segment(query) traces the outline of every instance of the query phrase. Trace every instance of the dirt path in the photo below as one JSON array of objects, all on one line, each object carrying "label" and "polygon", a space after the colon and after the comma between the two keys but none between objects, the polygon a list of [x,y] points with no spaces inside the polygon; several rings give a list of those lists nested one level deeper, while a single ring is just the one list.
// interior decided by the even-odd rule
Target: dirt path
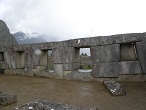
[{"label": "dirt path", "polygon": [[96,107],[100,110],[146,110],[146,82],[121,82],[121,83],[124,87],[127,93],[127,95],[126,96],[122,96],[114,97],[109,94],[104,87],[103,87],[101,82],[89,82],[75,81],[59,80],[46,78],[21,76],[9,75],[0,75],[0,90],[2,90],[7,93],[10,93],[17,94],[18,99],[18,103],[12,104],[8,106],[0,106],[0,110],[12,110],[15,106],[19,104],[23,104],[33,100],[39,99],[43,99],[57,102],[67,104],[74,105],[82,107],[91,107],[95,106]]}]

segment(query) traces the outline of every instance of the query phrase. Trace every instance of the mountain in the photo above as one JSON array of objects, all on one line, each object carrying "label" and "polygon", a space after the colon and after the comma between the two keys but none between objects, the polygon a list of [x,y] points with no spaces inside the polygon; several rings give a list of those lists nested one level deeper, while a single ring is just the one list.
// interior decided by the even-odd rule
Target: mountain
[{"label": "mountain", "polygon": [[1,20],[0,21],[0,45],[8,46],[13,45],[17,45],[18,44],[15,38],[10,32],[5,22]]},{"label": "mountain", "polygon": [[27,44],[36,43],[47,42],[45,39],[46,36],[44,35],[40,35],[36,33],[27,33],[21,32],[17,32],[13,34],[13,35],[16,39],[19,45],[20,44]]}]

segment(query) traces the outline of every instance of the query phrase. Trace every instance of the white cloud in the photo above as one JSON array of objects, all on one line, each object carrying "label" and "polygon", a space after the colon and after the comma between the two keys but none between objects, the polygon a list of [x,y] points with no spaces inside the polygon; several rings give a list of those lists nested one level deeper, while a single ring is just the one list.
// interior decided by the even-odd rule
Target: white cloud
[{"label": "white cloud", "polygon": [[0,0],[0,19],[4,20],[7,24],[10,29],[11,32],[23,31],[24,32],[37,32],[41,34],[45,34],[49,36],[54,36],[58,38],[55,40],[61,40],[80,37],[85,37],[102,35],[106,35],[136,32],[143,32],[145,31],[146,23],[145,19],[146,19],[145,11],[146,9],[145,4],[145,0]]}]

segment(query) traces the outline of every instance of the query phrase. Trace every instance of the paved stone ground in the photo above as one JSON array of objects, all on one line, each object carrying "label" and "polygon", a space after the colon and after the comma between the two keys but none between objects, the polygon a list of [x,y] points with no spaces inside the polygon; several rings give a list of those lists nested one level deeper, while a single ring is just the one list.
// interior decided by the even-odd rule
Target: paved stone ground
[{"label": "paved stone ground", "polygon": [[79,107],[83,107],[87,108],[96,107],[100,110],[146,110],[146,82],[120,82],[123,86],[126,92],[126,96],[111,96],[107,91],[103,85],[102,82],[89,82],[75,81],[59,80],[46,78],[34,77],[21,76],[9,75],[0,75],[0,90],[2,90],[6,92],[7,93],[16,94],[17,96],[17,102],[13,104],[6,106],[0,106],[0,110],[13,110],[17,105],[26,103],[34,100],[39,99],[47,100],[59,103],[78,106]]}]

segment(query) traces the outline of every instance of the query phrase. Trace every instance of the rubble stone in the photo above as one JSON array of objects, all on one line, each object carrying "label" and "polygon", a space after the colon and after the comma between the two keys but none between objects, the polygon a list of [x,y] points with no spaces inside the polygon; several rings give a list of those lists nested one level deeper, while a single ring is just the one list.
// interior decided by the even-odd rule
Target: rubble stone
[{"label": "rubble stone", "polygon": [[0,92],[0,105],[7,105],[11,104],[15,102],[17,102],[17,95],[8,94],[4,93],[1,91]]},{"label": "rubble stone", "polygon": [[23,105],[20,105],[16,106],[14,110],[32,110],[30,109],[35,110],[99,110],[95,107],[91,108],[81,108],[76,106],[64,104],[54,102],[43,100],[36,100],[31,102],[30,102]]},{"label": "rubble stone", "polygon": [[119,96],[126,95],[126,93],[123,89],[122,85],[121,84],[116,82],[117,81],[111,80],[106,79],[106,80],[103,81],[103,84],[106,88],[111,94],[111,95],[115,96]]}]

